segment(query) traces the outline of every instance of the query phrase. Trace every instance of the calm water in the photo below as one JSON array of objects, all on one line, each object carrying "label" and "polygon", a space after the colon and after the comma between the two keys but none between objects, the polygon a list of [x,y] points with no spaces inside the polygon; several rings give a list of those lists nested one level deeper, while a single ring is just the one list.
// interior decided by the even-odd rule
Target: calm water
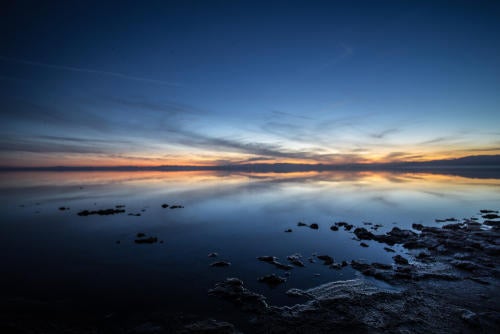
[{"label": "calm water", "polygon": [[[242,278],[249,287],[266,295],[275,303],[282,304],[294,302],[283,294],[289,287],[308,288],[328,281],[353,278],[356,274],[350,267],[335,271],[319,263],[309,264],[306,259],[313,253],[330,254],[336,261],[358,259],[390,263],[393,254],[385,252],[381,244],[370,242],[368,248],[362,248],[349,231],[332,232],[329,228],[335,221],[345,221],[362,227],[364,221],[384,225],[379,232],[390,230],[393,226],[408,227],[413,223],[436,225],[434,218],[470,217],[483,208],[500,209],[500,178],[474,178],[418,173],[359,172],[263,174],[227,174],[208,172],[25,172],[0,174],[1,213],[0,240],[2,247],[2,265],[0,269],[1,297],[15,297],[46,301],[60,301],[78,306],[112,310],[134,306],[172,308],[193,312],[215,312],[226,307],[207,295],[207,291],[216,282],[232,276]],[[295,253],[303,254],[306,267],[293,269],[286,284],[273,289],[257,281],[257,277],[272,273],[285,273],[270,265],[256,260],[259,255],[275,255],[286,264],[286,256]],[[77,216],[79,210],[112,208],[116,205],[125,205],[127,213],[110,216]],[[133,242],[138,231],[157,237],[165,243],[139,245]],[[207,257],[209,252],[219,252],[219,258],[232,262],[229,268],[213,268],[208,265],[214,260]],[[296,226],[298,221],[319,223],[319,230]],[[163,203],[185,205],[183,209],[161,209]],[[140,217],[128,216],[128,213],[141,213]],[[68,211],[59,211],[60,206],[70,207]],[[293,233],[283,233],[286,228],[293,228]]]}]

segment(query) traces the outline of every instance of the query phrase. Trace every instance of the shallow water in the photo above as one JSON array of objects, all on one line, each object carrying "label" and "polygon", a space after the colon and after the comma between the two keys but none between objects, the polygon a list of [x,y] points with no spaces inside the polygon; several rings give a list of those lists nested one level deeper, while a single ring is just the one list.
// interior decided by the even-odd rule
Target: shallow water
[{"label": "shallow water", "polygon": [[[208,313],[224,309],[215,299],[207,296],[207,290],[225,277],[240,277],[250,289],[265,294],[274,304],[294,303],[283,293],[290,288],[307,288],[335,280],[351,279],[357,275],[349,266],[340,270],[330,269],[319,261],[312,264],[306,260],[313,253],[331,255],[337,261],[359,259],[390,263],[394,254],[383,250],[384,245],[368,241],[369,248],[360,247],[353,234],[342,229],[335,233],[328,228],[335,222],[345,221],[360,227],[365,222],[383,225],[380,234],[396,226],[409,228],[413,222],[436,226],[435,219],[454,217],[460,219],[478,214],[479,209],[500,209],[500,178],[473,178],[425,173],[365,172],[343,172],[263,174],[198,172],[0,172],[0,197],[3,216],[0,231],[3,259],[0,271],[1,297],[69,303],[76,307],[114,310],[135,307],[158,307],[189,312]],[[273,289],[257,281],[257,277],[270,273],[285,274],[273,266],[255,259],[261,255],[275,255],[285,264],[286,256],[300,252],[307,267],[292,269],[287,283]],[[117,205],[125,205],[126,213],[104,216],[77,216],[78,211],[113,208]],[[138,232],[157,237],[164,243],[139,245],[133,242]],[[232,265],[226,268],[213,268],[208,265],[215,260],[207,257],[210,252],[219,252],[219,259],[231,261]],[[297,226],[298,221],[320,224],[318,230]],[[182,209],[162,209],[163,203],[184,205]],[[128,216],[128,213],[141,213],[140,217]],[[286,228],[293,228],[293,233],[284,233]],[[58,210],[62,206],[71,208],[65,211]]]}]

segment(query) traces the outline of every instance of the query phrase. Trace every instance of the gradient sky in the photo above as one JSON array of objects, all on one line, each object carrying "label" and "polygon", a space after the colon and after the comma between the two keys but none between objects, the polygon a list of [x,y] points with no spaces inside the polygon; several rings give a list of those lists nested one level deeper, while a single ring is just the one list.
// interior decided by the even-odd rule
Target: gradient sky
[{"label": "gradient sky", "polygon": [[420,160],[500,153],[500,3],[496,1],[345,1],[159,1],[118,1],[113,4],[90,1],[8,1],[0,6],[0,166],[210,164],[272,162],[326,163]]}]

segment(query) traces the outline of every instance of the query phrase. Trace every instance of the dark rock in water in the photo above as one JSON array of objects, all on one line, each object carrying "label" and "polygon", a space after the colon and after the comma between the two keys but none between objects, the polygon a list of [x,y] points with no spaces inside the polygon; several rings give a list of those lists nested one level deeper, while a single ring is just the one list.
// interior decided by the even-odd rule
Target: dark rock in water
[{"label": "dark rock in water", "polygon": [[312,229],[318,229],[319,227],[320,226],[316,223],[312,223],[309,227]]},{"label": "dark rock in water", "polygon": [[262,313],[266,311],[267,307],[266,299],[263,295],[255,293],[245,288],[242,281],[237,278],[228,278],[224,281],[216,284],[214,288],[208,291],[208,295],[219,297],[229,301],[239,306],[244,310],[258,313]]},{"label": "dark rock in water", "polygon": [[231,265],[231,263],[227,261],[216,261],[218,262],[214,262],[209,265],[212,267],[226,267]]},{"label": "dark rock in water", "polygon": [[304,263],[300,260],[300,256],[296,254],[295,254],[287,257],[288,261],[290,261],[293,265],[301,267],[304,267]]},{"label": "dark rock in water", "polygon": [[125,212],[125,210],[121,209],[105,209],[103,210],[93,210],[95,211],[84,210],[78,213],[79,216],[100,215],[111,215]]},{"label": "dark rock in water", "polygon": [[348,224],[344,226],[344,230],[347,231],[349,231],[355,226]]},{"label": "dark rock in water", "polygon": [[285,229],[287,230],[283,231],[289,233],[292,232],[292,229],[288,228],[290,229]]},{"label": "dark rock in water", "polygon": [[334,259],[328,255],[319,255],[316,257],[320,260],[324,261],[323,265],[330,265],[334,263]]},{"label": "dark rock in water", "polygon": [[384,247],[384,250],[388,252],[396,252],[392,249],[387,247]]},{"label": "dark rock in water", "polygon": [[369,226],[373,225],[373,223],[369,222],[363,222],[363,224]]},{"label": "dark rock in water", "polygon": [[212,252],[208,254],[209,259],[210,258],[214,258],[218,256],[218,253],[214,252]]},{"label": "dark rock in water", "polygon": [[59,207],[59,210],[62,211],[68,210],[71,208],[67,207]]},{"label": "dark rock in water", "polygon": [[308,226],[308,225],[302,222],[298,222],[297,225],[297,226],[301,227],[304,226]]},{"label": "dark rock in water", "polygon": [[202,334],[235,334],[239,333],[231,323],[225,322],[220,322],[213,319],[207,319],[209,320],[200,321],[184,326],[184,330],[183,333],[187,334],[191,333]]},{"label": "dark rock in water", "polygon": [[480,319],[478,315],[470,310],[464,309],[460,316],[463,321],[472,326],[475,327],[480,325]]},{"label": "dark rock in water", "polygon": [[272,287],[283,283],[286,282],[286,278],[278,276],[274,274],[270,274],[272,275],[266,275],[258,278],[258,281],[264,283],[265,283]]},{"label": "dark rock in water", "polygon": [[340,227],[344,227],[348,225],[350,225],[346,222],[336,222],[335,225]]},{"label": "dark rock in water", "polygon": [[372,240],[374,236],[375,235],[371,232],[370,232],[364,228],[356,228],[354,231],[355,236],[361,240]]},{"label": "dark rock in water", "polygon": [[339,227],[335,225],[333,225],[329,228],[333,231],[338,231],[339,229]]},{"label": "dark rock in water", "polygon": [[344,267],[348,266],[348,265],[347,261],[343,260],[341,263],[341,266]]},{"label": "dark rock in water", "polygon": [[482,218],[487,219],[496,219],[500,218],[500,215],[496,214],[495,214],[489,213],[491,214],[486,214],[482,216]]},{"label": "dark rock in water", "polygon": [[408,265],[409,264],[408,260],[400,255],[397,255],[393,257],[394,260],[396,264],[404,265]]},{"label": "dark rock in water", "polygon": [[437,223],[442,223],[447,221],[444,219],[435,219],[436,224]]},{"label": "dark rock in water", "polygon": [[163,208],[167,208],[170,206],[167,204],[162,204],[161,207]]},{"label": "dark rock in water", "polygon": [[125,205],[115,205],[115,208],[125,208]]},{"label": "dark rock in water", "polygon": [[128,216],[137,216],[137,217],[142,215],[139,213],[129,213]]},{"label": "dark rock in water", "polygon": [[446,229],[457,230],[462,228],[462,224],[461,223],[457,223],[455,224],[451,224],[445,225],[441,228]]},{"label": "dark rock in water", "polygon": [[369,245],[363,242],[362,243],[361,241],[360,246],[365,247],[369,247]]},{"label": "dark rock in water", "polygon": [[499,213],[499,211],[495,210],[482,209],[481,211],[480,209],[480,213],[484,214],[495,213]]},{"label": "dark rock in water", "polygon": [[184,208],[184,206],[180,205],[173,205],[169,207],[171,208],[169,209],[175,209]]},{"label": "dark rock in water", "polygon": [[117,239],[116,244],[120,244],[121,243],[119,239],[118,241]]},{"label": "dark rock in water", "polygon": [[424,226],[422,224],[418,224],[414,223],[413,225],[412,223],[412,228],[416,230],[420,231],[422,230]]},{"label": "dark rock in water", "polygon": [[500,221],[486,220],[482,223],[485,225],[492,226],[500,226]]},{"label": "dark rock in water", "polygon": [[138,239],[133,240],[138,244],[150,244],[157,243],[158,241],[157,237],[150,237],[146,238]]},{"label": "dark rock in water", "polygon": [[339,263],[334,263],[329,266],[330,269],[334,269],[338,270],[342,269],[342,265]]},{"label": "dark rock in water", "polygon": [[136,236],[138,238],[142,238],[146,236],[146,234],[144,233],[137,233]]},{"label": "dark rock in water", "polygon": [[271,263],[272,263],[276,261],[277,261],[277,257],[271,256],[260,256],[256,258],[260,261]]},{"label": "dark rock in water", "polygon": [[272,256],[260,256],[256,258],[260,261],[261,261],[272,264],[278,268],[278,269],[285,270],[289,270],[293,269],[293,267],[289,265],[278,262],[276,257]]}]

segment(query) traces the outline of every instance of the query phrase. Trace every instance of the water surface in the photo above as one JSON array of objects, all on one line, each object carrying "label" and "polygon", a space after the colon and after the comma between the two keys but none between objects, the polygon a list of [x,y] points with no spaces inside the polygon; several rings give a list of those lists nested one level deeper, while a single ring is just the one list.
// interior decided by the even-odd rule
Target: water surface
[{"label": "water surface", "polygon": [[[335,222],[345,221],[360,227],[365,222],[384,225],[378,232],[385,232],[396,226],[410,229],[412,222],[436,226],[435,219],[454,217],[460,219],[476,215],[481,208],[499,209],[500,204],[500,180],[493,178],[474,178],[426,173],[354,172],[257,173],[183,172],[8,172],[0,174],[0,190],[2,217],[0,240],[4,254],[0,274],[1,297],[69,303],[78,307],[102,308],[106,310],[135,307],[158,307],[189,312],[208,313],[224,310],[225,306],[207,295],[207,290],[225,277],[240,277],[250,289],[266,294],[274,304],[294,303],[283,292],[290,288],[306,288],[334,280],[349,279],[358,275],[349,266],[338,271],[306,260],[314,253],[331,255],[336,261],[360,259],[390,263],[394,254],[385,252],[382,244],[368,242],[369,248],[360,247],[351,231],[332,231],[328,228]],[[306,268],[293,268],[286,284],[272,289],[256,280],[260,275],[284,272],[255,259],[261,255],[274,255],[286,263],[286,256],[299,252],[304,258]],[[78,211],[113,208],[117,205],[125,205],[126,213],[109,216],[77,216]],[[138,232],[157,237],[164,243],[141,245],[133,243]],[[219,259],[231,261],[232,265],[226,268],[213,268],[208,265],[214,261],[206,256],[211,252],[219,252]],[[318,230],[295,226],[300,221],[320,224]],[[184,205],[182,209],[162,209],[162,203]],[[140,217],[128,216],[128,213],[141,213]],[[287,228],[293,228],[293,233],[284,233]],[[70,210],[59,211],[60,206]]]}]

